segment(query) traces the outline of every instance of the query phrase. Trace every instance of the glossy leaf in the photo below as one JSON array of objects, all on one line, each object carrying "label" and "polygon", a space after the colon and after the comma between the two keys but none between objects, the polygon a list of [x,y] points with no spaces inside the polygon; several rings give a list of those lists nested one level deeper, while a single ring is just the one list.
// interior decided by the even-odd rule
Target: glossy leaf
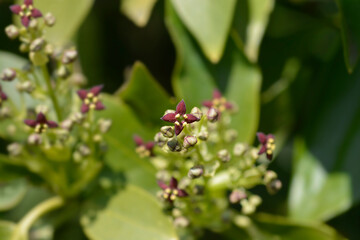
[{"label": "glossy leaf", "polygon": [[26,181],[23,179],[14,179],[16,180],[12,180],[5,182],[1,182],[0,185],[0,211],[5,211],[11,209],[17,205],[23,198],[25,195],[27,189],[26,185]]},{"label": "glossy leaf", "polygon": [[175,240],[179,238],[176,235],[175,230],[170,220],[163,212],[158,200],[145,191],[137,187],[128,184],[125,189],[112,196],[107,203],[102,197],[94,203],[100,208],[95,213],[91,213],[93,210],[90,211],[90,215],[85,214],[81,220],[85,232],[88,237],[93,240],[108,240],[119,239],[136,240],[140,239],[155,240]]},{"label": "glossy leaf", "polygon": [[195,44],[191,39],[181,21],[169,2],[168,0],[166,3],[166,24],[176,48],[177,54],[176,66],[174,71],[172,81],[175,94],[180,99],[186,99],[187,106],[193,107],[201,104],[203,100],[211,98],[211,94],[215,86],[214,79],[208,71],[205,64],[204,59],[196,48]]},{"label": "glossy leaf", "polygon": [[231,124],[231,127],[238,131],[238,141],[250,143],[253,141],[258,127],[260,107],[260,89],[262,77],[259,69],[248,62],[238,49],[234,49],[232,58],[232,62],[229,80],[227,86],[226,96],[228,99],[236,104],[237,112],[233,116]]},{"label": "glossy leaf", "polygon": [[117,98],[108,95],[104,95],[103,101],[107,109],[101,112],[101,117],[112,119],[113,124],[111,130],[104,136],[109,146],[106,158],[107,164],[115,171],[123,171],[127,182],[140,186],[150,191],[154,192],[157,188],[155,176],[155,170],[148,160],[145,158],[140,158],[135,151],[135,144],[133,141],[134,134],[137,134],[147,141],[153,139],[153,132],[140,123],[139,119],[135,115],[130,108]]},{"label": "glossy leaf", "polygon": [[268,23],[270,15],[274,7],[274,0],[248,0],[249,13],[249,17],[248,24],[246,30],[246,37],[245,46],[244,50],[246,54],[251,61],[256,62],[258,57],[260,45]]},{"label": "glossy leaf", "polygon": [[292,218],[306,220],[310,219],[315,220],[319,220],[328,219],[348,209],[351,204],[351,183],[348,175],[344,173],[327,173],[316,157],[310,153],[302,140],[297,140],[294,146],[295,148],[294,173],[290,188],[289,207],[289,213]]},{"label": "glossy leaf", "polygon": [[204,53],[211,62],[215,63],[220,60],[224,50],[227,38],[234,13],[236,2],[235,0],[224,0],[220,1],[216,0],[200,0],[196,1],[186,0],[172,0],[171,2],[182,20],[189,30],[199,43]]},{"label": "glossy leaf", "polygon": [[341,22],[341,32],[344,51],[345,62],[347,66],[348,72],[352,72],[359,60],[360,50],[360,19],[359,15],[360,9],[360,5],[356,1],[348,0],[336,0],[338,5]]},{"label": "glossy leaf", "polygon": [[[54,44],[61,47],[69,42],[76,32],[89,12],[95,0],[52,0],[53,1],[45,0],[34,0],[34,6],[40,10],[44,16],[47,12],[51,12],[57,19],[56,24],[52,27],[46,30],[45,34],[45,38]],[[22,4],[24,0],[17,0],[17,4]],[[14,17],[19,24],[19,16],[14,16]]]},{"label": "glossy leaf", "polygon": [[142,63],[138,62],[134,64],[129,80],[128,80],[122,87],[119,91],[119,95],[125,103],[129,105],[136,113],[143,123],[149,123],[153,125],[159,125],[162,121],[159,119],[164,115],[165,110],[173,108],[173,106],[170,102],[170,97],[157,81],[152,77],[152,76],[147,69]]},{"label": "glossy leaf", "polygon": [[125,15],[137,25],[137,26],[142,27],[146,26],[148,22],[151,15],[152,10],[157,0],[121,0],[120,7],[121,12]]},{"label": "glossy leaf", "polygon": [[16,227],[16,224],[11,222],[5,221],[0,221],[0,239],[3,240],[13,240],[12,237],[13,232]]}]

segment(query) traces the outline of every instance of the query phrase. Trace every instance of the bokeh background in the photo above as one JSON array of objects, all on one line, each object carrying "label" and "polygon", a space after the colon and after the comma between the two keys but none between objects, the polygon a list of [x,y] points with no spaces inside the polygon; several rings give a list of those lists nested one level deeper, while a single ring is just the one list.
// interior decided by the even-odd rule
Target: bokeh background
[{"label": "bokeh background", "polygon": [[[280,152],[271,167],[277,171],[283,183],[283,188],[277,195],[266,197],[260,211],[283,215],[310,222],[315,221],[324,221],[350,239],[358,239],[360,235],[360,158],[360,67],[357,63],[360,48],[359,27],[360,17],[359,13],[360,4],[355,1],[295,0],[273,0],[273,7],[260,16],[259,25],[263,24],[264,32],[255,45],[259,52],[257,60],[252,58],[244,51],[245,56],[260,69],[262,77],[261,88],[261,105],[259,130],[274,133],[278,136]],[[157,1],[154,5],[148,23],[143,27],[139,27],[120,10],[119,0],[96,0],[72,40],[79,50],[81,68],[90,85],[105,83],[105,92],[114,93],[126,80],[130,69],[135,61],[142,61],[154,77],[173,96],[172,80],[177,56],[176,47],[165,22],[165,1]],[[249,2],[245,0],[238,0],[236,5],[229,35],[235,29],[245,48],[249,43],[249,28],[253,15]],[[221,90],[225,89],[229,73],[226,59],[221,59],[219,63],[214,63],[205,57],[199,43],[192,33],[187,30],[196,52],[200,54],[208,72],[216,81]],[[4,29],[12,20],[12,16],[8,8],[12,1],[0,0],[0,29]],[[10,41],[3,32],[0,36],[0,50],[12,52],[18,54],[18,42]],[[230,51],[231,40],[227,41],[225,52]],[[261,193],[264,189],[255,189]]]}]

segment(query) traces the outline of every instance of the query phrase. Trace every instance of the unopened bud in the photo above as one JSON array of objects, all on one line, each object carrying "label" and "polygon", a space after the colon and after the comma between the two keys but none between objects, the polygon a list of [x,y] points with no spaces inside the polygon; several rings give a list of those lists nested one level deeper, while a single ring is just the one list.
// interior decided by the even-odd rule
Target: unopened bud
[{"label": "unopened bud", "polygon": [[242,156],[243,154],[246,150],[246,145],[242,143],[236,143],[233,150],[233,154],[238,157]]},{"label": "unopened bud", "polygon": [[188,177],[192,179],[198,178],[202,176],[204,172],[204,170],[203,166],[195,166],[191,168],[188,172]]},{"label": "unopened bud", "polygon": [[231,160],[231,156],[228,150],[227,149],[224,149],[220,150],[217,154],[218,158],[223,162],[229,162]]},{"label": "unopened bud", "polygon": [[198,107],[194,107],[193,109],[192,107],[191,114],[193,115],[199,119],[201,119],[203,115],[203,113]]},{"label": "unopened bud", "polygon": [[73,153],[73,159],[75,163],[80,163],[83,159],[83,158],[80,152],[76,151]]},{"label": "unopened bud", "polygon": [[207,130],[203,129],[202,129],[198,135],[198,138],[203,141],[206,141],[209,137],[209,132]]},{"label": "unopened bud", "polygon": [[100,119],[98,122],[100,132],[103,133],[105,133],[109,131],[112,125],[112,120],[108,119]]},{"label": "unopened bud", "polygon": [[11,117],[11,110],[10,108],[6,106],[2,106],[0,109],[0,117],[3,118],[7,118]]},{"label": "unopened bud", "polygon": [[254,148],[255,149],[251,149],[250,156],[254,159],[258,159],[259,158],[258,151],[258,150]]},{"label": "unopened bud", "polygon": [[180,209],[176,208],[175,207],[172,211],[172,216],[176,218],[177,217],[183,216],[182,215],[182,213]]},{"label": "unopened bud", "polygon": [[85,76],[81,73],[74,73],[69,80],[69,83],[75,86],[82,86],[86,84],[87,82],[87,80]]},{"label": "unopened bud", "polygon": [[16,39],[19,35],[19,29],[14,25],[10,25],[6,27],[5,30],[6,35],[11,39]]},{"label": "unopened bud", "polygon": [[249,198],[249,203],[255,206],[256,207],[260,205],[262,201],[261,197],[260,197],[257,195],[251,195]]},{"label": "unopened bud", "polygon": [[242,228],[244,228],[248,229],[248,228],[251,224],[251,219],[249,217],[242,215],[238,215],[234,217],[234,224],[239,227]]},{"label": "unopened bud", "polygon": [[67,119],[63,121],[60,125],[61,128],[66,130],[69,131],[72,129],[73,125],[73,121],[71,119]]},{"label": "unopened bud", "polygon": [[54,46],[51,44],[46,44],[45,49],[44,50],[47,55],[52,55],[54,52]]},{"label": "unopened bud", "polygon": [[27,43],[21,43],[21,45],[19,47],[20,52],[24,53],[29,51],[29,44]]},{"label": "unopened bud", "polygon": [[31,134],[28,138],[28,143],[31,145],[40,145],[42,142],[42,138],[40,134],[34,133],[35,134]]},{"label": "unopened bud", "polygon": [[182,217],[178,217],[174,219],[174,223],[175,227],[181,228],[185,228],[189,226],[190,222],[186,217],[180,216]]},{"label": "unopened bud", "polygon": [[74,49],[70,50],[66,50],[63,55],[62,59],[62,63],[65,64],[69,64],[73,62],[77,59],[78,55],[78,52]]},{"label": "unopened bud", "polygon": [[195,146],[197,142],[197,138],[194,136],[186,136],[184,139],[183,143],[183,147],[185,148],[189,148]]},{"label": "unopened bud", "polygon": [[22,145],[21,145],[18,143],[13,143],[9,145],[8,144],[7,149],[8,151],[11,156],[19,156],[21,153],[23,149]]},{"label": "unopened bud", "polygon": [[247,215],[254,213],[256,209],[257,208],[246,199],[242,199],[240,203],[242,207],[242,212]]},{"label": "unopened bud", "polygon": [[164,137],[168,138],[172,138],[174,135],[174,127],[168,126],[162,126],[160,130]]},{"label": "unopened bud", "polygon": [[224,137],[226,142],[231,142],[235,141],[238,135],[237,131],[234,129],[230,129],[225,132],[225,136]]},{"label": "unopened bud", "polygon": [[51,13],[47,13],[44,17],[44,21],[47,26],[51,27],[55,24],[56,20],[55,16]]},{"label": "unopened bud", "polygon": [[165,145],[167,141],[167,137],[166,139],[161,132],[159,132],[155,135],[154,139],[155,143],[159,146],[161,147]]},{"label": "unopened bud", "polygon": [[22,83],[21,82],[20,89],[18,90],[23,91],[28,93],[32,93],[35,89],[35,87],[30,81],[26,81]]},{"label": "unopened bud", "polygon": [[44,47],[45,43],[44,39],[42,38],[39,38],[35,39],[35,40],[31,42],[30,46],[30,50],[31,52],[35,52],[39,51]]},{"label": "unopened bud", "polygon": [[91,153],[91,151],[89,147],[85,145],[81,145],[79,148],[79,153],[84,157],[89,156]]},{"label": "unopened bud", "polygon": [[266,172],[264,176],[264,182],[265,184],[269,184],[272,181],[276,179],[277,179],[278,176],[277,175],[274,171],[269,170],[267,171]]},{"label": "unopened bud", "polygon": [[69,70],[66,66],[62,65],[56,72],[57,76],[61,78],[65,79],[71,75],[69,74],[71,74]]},{"label": "unopened bud", "polygon": [[72,121],[77,123],[80,124],[84,121],[85,117],[84,115],[79,112],[76,113],[71,116],[71,119]]},{"label": "unopened bud", "polygon": [[35,29],[33,30],[37,29],[38,25],[38,21],[35,19],[31,19],[30,23],[29,24],[29,29]]},{"label": "unopened bud", "polygon": [[280,180],[276,179],[270,182],[270,183],[266,185],[267,189],[270,194],[274,194],[278,192],[282,187],[282,184]]},{"label": "unopened bud", "polygon": [[93,141],[96,142],[101,142],[103,140],[102,135],[98,134],[97,134],[93,136]]},{"label": "unopened bud", "polygon": [[15,79],[16,77],[16,72],[15,70],[10,68],[5,68],[7,69],[4,69],[1,75],[1,79],[4,81],[11,81]]},{"label": "unopened bud", "polygon": [[167,145],[170,151],[177,152],[181,151],[182,148],[180,144],[177,140],[178,139],[174,138],[167,142]]},{"label": "unopened bud", "polygon": [[229,197],[229,201],[233,204],[238,203],[243,199],[246,199],[247,197],[247,195],[245,191],[237,189],[236,189],[232,191]]},{"label": "unopened bud", "polygon": [[207,117],[210,122],[216,122],[218,120],[219,116],[219,112],[214,108],[210,108],[207,113]]}]

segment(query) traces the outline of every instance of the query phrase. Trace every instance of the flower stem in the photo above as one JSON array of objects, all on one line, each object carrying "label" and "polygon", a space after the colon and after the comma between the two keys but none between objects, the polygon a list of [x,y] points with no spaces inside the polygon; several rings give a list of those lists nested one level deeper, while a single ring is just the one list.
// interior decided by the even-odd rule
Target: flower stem
[{"label": "flower stem", "polygon": [[47,84],[48,92],[53,103],[54,108],[57,116],[58,121],[60,121],[62,120],[61,115],[61,113],[59,105],[57,99],[55,95],[52,87],[51,84],[50,76],[48,71],[46,65],[44,65],[41,67],[42,69],[46,84]]},{"label": "flower stem", "polygon": [[20,237],[24,237],[27,236],[29,231],[31,227],[36,221],[37,220],[45,214],[51,211],[64,205],[65,201],[59,196],[55,196],[42,202],[36,206],[27,214],[22,218],[18,224],[16,233],[17,233],[15,238],[12,239],[23,239]]}]

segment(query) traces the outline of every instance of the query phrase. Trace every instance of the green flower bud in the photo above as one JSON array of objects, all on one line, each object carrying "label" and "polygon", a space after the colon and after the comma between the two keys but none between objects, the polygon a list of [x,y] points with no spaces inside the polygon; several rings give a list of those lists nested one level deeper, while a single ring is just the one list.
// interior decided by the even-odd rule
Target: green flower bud
[{"label": "green flower bud", "polygon": [[155,135],[154,139],[155,143],[159,146],[161,147],[165,145],[168,139],[166,137],[165,138],[161,132],[159,132]]},{"label": "green flower bud", "polygon": [[24,53],[29,51],[29,44],[27,43],[21,43],[21,45],[19,47],[20,52]]},{"label": "green flower bud", "polygon": [[274,180],[273,180],[268,184],[266,185],[267,189],[270,194],[274,194],[278,192],[282,187],[282,182],[280,180],[276,179]]},{"label": "green flower bud", "polygon": [[51,13],[46,13],[46,15],[44,17],[44,21],[47,26],[51,27],[56,23],[56,19],[54,15]]},{"label": "green flower bud", "polygon": [[160,130],[164,137],[168,138],[172,138],[174,135],[174,127],[168,126],[162,126]]},{"label": "green flower bud", "polygon": [[195,146],[197,142],[197,138],[193,136],[186,136],[184,139],[183,143],[183,147],[185,148],[189,148]]},{"label": "green flower bud", "polygon": [[206,141],[209,137],[209,132],[204,128],[205,129],[201,129],[200,133],[198,134],[198,138],[203,141]]},{"label": "green flower bud", "polygon": [[175,152],[175,151],[178,152],[182,150],[182,148],[180,144],[176,138],[174,138],[167,142],[167,145],[170,151]]},{"label": "green flower bud", "polygon": [[246,150],[247,147],[246,144],[240,143],[236,143],[233,150],[233,154],[238,157],[242,156]]},{"label": "green flower bud", "polygon": [[69,131],[72,129],[74,123],[71,119],[67,119],[63,121],[60,125],[61,128],[66,130]]},{"label": "green flower bud", "polygon": [[87,83],[87,79],[86,78],[83,74],[79,73],[75,73],[70,77],[69,82],[69,83],[75,86],[79,86],[78,87],[85,85]]},{"label": "green flower bud", "polygon": [[204,167],[202,166],[195,166],[191,168],[188,172],[188,177],[192,179],[198,178],[202,176],[204,172]]},{"label": "green flower bud", "polygon": [[6,27],[5,30],[6,35],[11,39],[15,39],[19,36],[20,32],[19,34],[19,29],[14,25],[10,25]]},{"label": "green flower bud", "polygon": [[255,212],[256,208],[253,204],[252,204],[246,199],[242,199],[240,203],[242,207],[242,212],[247,215],[252,214]]},{"label": "green flower bud", "polygon": [[10,156],[19,156],[22,152],[23,148],[21,144],[17,143],[13,143],[7,146],[8,153],[9,151]]},{"label": "green flower bud", "polygon": [[249,217],[242,215],[238,215],[234,217],[234,224],[239,227],[242,228],[248,228],[251,224],[251,219]]},{"label": "green flower bud", "polygon": [[42,38],[38,38],[34,40],[33,40],[30,45],[30,51],[33,52],[37,52],[41,50],[44,46],[45,44],[45,40]]},{"label": "green flower bud", "polygon": [[2,73],[0,78],[4,81],[12,81],[16,78],[16,74],[17,75],[15,70],[10,68],[5,68],[7,69],[4,69]]},{"label": "green flower bud", "polygon": [[107,133],[110,129],[112,125],[112,120],[108,119],[100,119],[98,122],[100,132],[103,133]]},{"label": "green flower bud", "polygon": [[35,86],[29,81],[25,81],[25,82],[17,84],[16,88],[17,88],[18,91],[23,92],[31,93],[35,90]]},{"label": "green flower bud", "polygon": [[29,24],[29,29],[33,29],[34,30],[38,28],[38,21],[36,19],[32,19]]},{"label": "green flower bud", "polygon": [[208,110],[207,117],[210,122],[216,122],[218,120],[219,116],[219,112],[214,108],[211,108]]},{"label": "green flower bud", "polygon": [[47,55],[52,55],[54,52],[54,46],[51,44],[46,44],[45,49],[44,50]]},{"label": "green flower bud", "polygon": [[264,182],[265,184],[269,184],[272,181],[276,179],[277,179],[278,176],[277,175],[274,171],[269,170],[267,171],[266,172],[264,176]]},{"label": "green flower bud", "polygon": [[224,149],[220,150],[217,154],[218,158],[223,162],[229,162],[231,159],[231,155],[227,149]]},{"label": "green flower bud", "polygon": [[80,163],[83,159],[83,158],[80,152],[76,151],[72,154],[74,155],[72,156],[75,163]]},{"label": "green flower bud", "polygon": [[0,117],[3,118],[8,118],[12,116],[11,111],[11,109],[10,108],[6,106],[2,106],[0,109]]},{"label": "green flower bud", "polygon": [[78,150],[81,155],[81,156],[85,157],[90,155],[91,153],[91,151],[89,147],[85,145],[81,145]]},{"label": "green flower bud", "polygon": [[261,197],[257,195],[251,195],[249,198],[249,203],[255,206],[256,207],[260,205],[262,201]]},{"label": "green flower bud", "polygon": [[243,199],[246,199],[247,197],[247,195],[245,191],[243,190],[236,189],[232,191],[229,197],[229,201],[233,204],[238,203]]},{"label": "green flower bud", "polygon": [[192,107],[191,114],[192,114],[199,119],[201,119],[203,115],[203,113],[198,107],[194,107],[193,109]]},{"label": "green flower bud", "polygon": [[234,129],[230,129],[225,132],[225,136],[224,137],[226,142],[231,142],[235,141],[238,135],[237,131]]},{"label": "green flower bud", "polygon": [[69,74],[71,74],[69,70],[66,66],[62,65],[57,71],[56,73],[58,77],[63,78],[61,79],[65,79],[71,75]]},{"label": "green flower bud", "polygon": [[68,50],[64,52],[62,59],[62,63],[64,64],[68,64],[72,63],[76,60],[78,56],[78,52],[74,49],[70,50]]},{"label": "green flower bud", "polygon": [[185,228],[189,226],[190,225],[190,221],[185,217],[181,216],[182,217],[178,217],[174,219],[174,223],[175,227],[181,228]]}]

